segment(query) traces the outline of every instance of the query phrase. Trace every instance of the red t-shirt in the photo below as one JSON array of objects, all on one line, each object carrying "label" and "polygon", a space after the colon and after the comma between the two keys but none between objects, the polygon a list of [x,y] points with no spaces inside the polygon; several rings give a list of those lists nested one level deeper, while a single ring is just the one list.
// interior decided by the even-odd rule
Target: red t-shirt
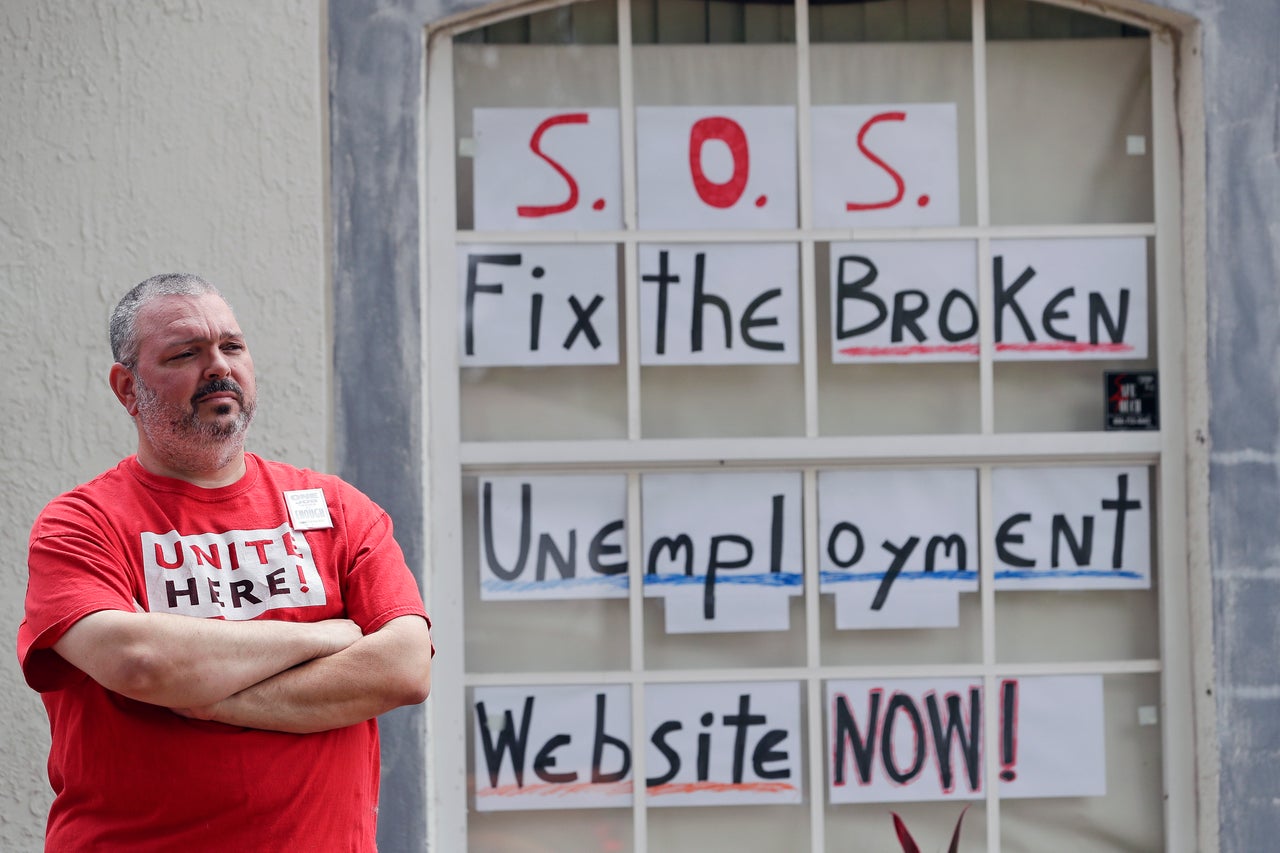
[{"label": "red t-shirt", "polygon": [[[236,620],[262,618],[307,622],[342,617],[354,620],[368,635],[399,615],[426,615],[415,581],[393,536],[389,517],[364,495],[339,479],[246,455],[246,475],[234,485],[211,490],[147,473],[132,456],[94,480],[52,501],[37,520],[31,533],[25,617],[18,633],[18,657],[29,685],[43,694],[53,736],[48,768],[55,797],[48,820],[46,850],[199,851],[272,850],[374,851],[379,775],[378,735],[375,721],[304,736],[184,719],[168,709],[136,701],[101,687],[51,649],[75,621],[99,610],[140,610]],[[320,489],[332,523],[331,528],[298,530],[291,524],[284,493]]]}]

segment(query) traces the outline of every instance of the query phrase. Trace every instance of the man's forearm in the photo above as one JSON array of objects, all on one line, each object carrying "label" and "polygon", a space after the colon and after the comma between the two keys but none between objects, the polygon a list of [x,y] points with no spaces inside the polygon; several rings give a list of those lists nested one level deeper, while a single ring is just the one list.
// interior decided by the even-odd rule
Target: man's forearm
[{"label": "man's forearm", "polygon": [[431,640],[426,621],[416,615],[392,619],[381,630],[365,636],[337,654],[314,660],[271,677],[217,703],[201,708],[176,708],[179,714],[245,727],[297,733],[322,731],[362,722],[394,708],[424,701],[430,689]]},{"label": "man's forearm", "polygon": [[106,610],[89,614],[77,622],[56,643],[53,649],[104,687],[137,700],[168,707],[210,705],[301,663],[345,649],[361,636],[359,627],[344,618],[313,623],[297,623],[269,620],[233,622],[160,613],[140,613]]}]

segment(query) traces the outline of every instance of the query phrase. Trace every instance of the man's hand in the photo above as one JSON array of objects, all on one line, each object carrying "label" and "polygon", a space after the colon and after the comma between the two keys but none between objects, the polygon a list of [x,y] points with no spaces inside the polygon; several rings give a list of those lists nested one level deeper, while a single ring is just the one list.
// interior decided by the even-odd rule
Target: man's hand
[{"label": "man's hand", "polygon": [[362,722],[397,707],[424,702],[430,689],[431,639],[426,620],[419,616],[405,616],[396,618],[334,654],[316,658],[261,681],[225,699],[201,706],[181,705],[172,709],[182,716],[225,723],[234,726],[298,733],[323,731]]}]

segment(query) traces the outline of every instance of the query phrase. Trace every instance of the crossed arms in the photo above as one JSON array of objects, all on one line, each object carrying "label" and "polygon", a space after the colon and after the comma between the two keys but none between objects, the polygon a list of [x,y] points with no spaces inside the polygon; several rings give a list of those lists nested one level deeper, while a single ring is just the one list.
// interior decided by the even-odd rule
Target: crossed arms
[{"label": "crossed arms", "polygon": [[362,722],[394,708],[423,702],[430,689],[431,642],[427,621],[416,615],[397,617],[366,636],[355,623],[342,618],[303,624],[271,620],[227,621],[170,614],[102,610],[81,618],[53,645],[55,651],[107,689],[139,701],[171,708],[182,716],[253,728],[298,733],[316,732]]}]

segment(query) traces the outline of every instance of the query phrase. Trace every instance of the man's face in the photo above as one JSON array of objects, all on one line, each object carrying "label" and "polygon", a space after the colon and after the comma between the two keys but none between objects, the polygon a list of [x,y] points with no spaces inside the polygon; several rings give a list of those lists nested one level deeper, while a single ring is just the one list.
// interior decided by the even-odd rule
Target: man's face
[{"label": "man's face", "polygon": [[136,369],[136,418],[149,443],[163,455],[181,458],[240,448],[257,403],[252,358],[230,307],[215,294],[194,297],[170,296],[157,298],[144,307],[136,320],[139,348]]}]

